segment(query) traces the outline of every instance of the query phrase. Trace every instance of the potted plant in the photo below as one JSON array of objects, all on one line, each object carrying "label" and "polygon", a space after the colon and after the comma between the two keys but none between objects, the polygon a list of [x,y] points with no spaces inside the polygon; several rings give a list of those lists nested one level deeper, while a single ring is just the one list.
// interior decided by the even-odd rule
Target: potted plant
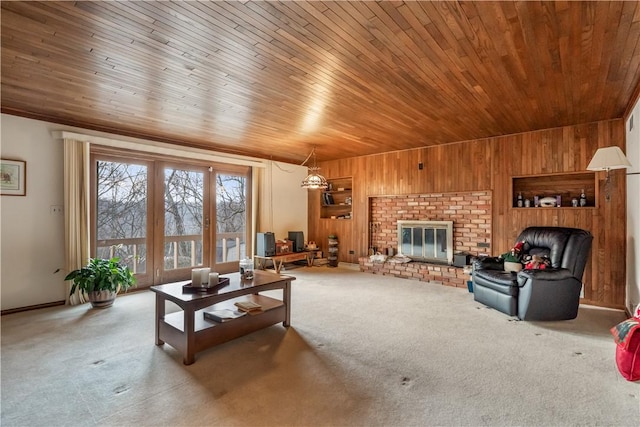
[{"label": "potted plant", "polygon": [[511,272],[517,272],[522,270],[522,265],[521,261],[522,257],[522,249],[525,242],[517,242],[512,249],[508,252],[500,256],[504,262],[504,271]]},{"label": "potted plant", "polygon": [[90,258],[87,265],[79,269],[70,272],[65,278],[65,280],[72,280],[73,284],[70,291],[71,296],[79,289],[86,294],[93,307],[98,308],[103,308],[110,307],[113,303],[119,290],[127,291],[131,287],[136,285],[136,279],[128,266],[120,264],[118,256],[110,259]]}]

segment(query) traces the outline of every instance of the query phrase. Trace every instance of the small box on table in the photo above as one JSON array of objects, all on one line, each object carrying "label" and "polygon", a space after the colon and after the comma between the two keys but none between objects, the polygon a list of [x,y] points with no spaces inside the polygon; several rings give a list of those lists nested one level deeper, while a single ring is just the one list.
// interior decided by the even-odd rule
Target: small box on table
[{"label": "small box on table", "polygon": [[283,240],[285,241],[280,241],[276,242],[276,255],[293,252],[293,241],[287,240]]}]

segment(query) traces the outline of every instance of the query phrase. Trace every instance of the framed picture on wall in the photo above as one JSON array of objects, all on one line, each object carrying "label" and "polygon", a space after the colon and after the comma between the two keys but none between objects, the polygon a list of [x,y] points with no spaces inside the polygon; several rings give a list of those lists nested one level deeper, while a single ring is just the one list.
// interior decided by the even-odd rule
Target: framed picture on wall
[{"label": "framed picture on wall", "polygon": [[24,161],[4,159],[0,159],[0,195],[26,196],[26,162]]}]

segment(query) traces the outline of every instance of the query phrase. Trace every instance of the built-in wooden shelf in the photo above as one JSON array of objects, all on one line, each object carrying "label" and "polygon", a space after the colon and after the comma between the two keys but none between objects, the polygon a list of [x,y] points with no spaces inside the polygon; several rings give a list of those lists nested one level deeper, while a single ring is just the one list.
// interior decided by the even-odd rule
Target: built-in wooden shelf
[{"label": "built-in wooden shelf", "polygon": [[327,179],[330,185],[329,189],[323,191],[320,196],[321,207],[320,218],[325,219],[351,219],[352,215],[352,177],[342,177],[344,178]]},{"label": "built-in wooden shelf", "polygon": [[[521,176],[512,177],[512,207],[518,209],[560,209],[565,208],[574,209],[597,208],[597,189],[595,172],[574,172],[572,173],[564,173],[543,175]],[[549,207],[534,207],[534,201],[535,195],[539,198],[561,196],[561,203],[560,207],[551,208]],[[587,205],[583,207],[572,207],[572,199],[578,199],[583,189],[587,199]],[[530,208],[525,207],[519,208],[517,205],[517,196],[521,193],[524,199],[529,199],[530,203]]]}]

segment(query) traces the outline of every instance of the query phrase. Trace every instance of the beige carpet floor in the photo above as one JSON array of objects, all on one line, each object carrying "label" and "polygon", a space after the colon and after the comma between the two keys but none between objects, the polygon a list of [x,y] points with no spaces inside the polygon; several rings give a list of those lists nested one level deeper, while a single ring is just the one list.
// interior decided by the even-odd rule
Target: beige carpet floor
[{"label": "beige carpet floor", "polygon": [[366,274],[346,268],[302,267],[285,271],[298,279],[293,282],[292,327],[277,325],[197,354],[194,365],[184,366],[177,351],[167,345],[154,346],[154,295],[147,291],[120,296],[110,310],[92,310],[89,305],[51,308],[3,316],[1,320],[1,426],[518,426],[640,426],[640,383],[627,382],[617,371],[614,358],[615,348],[609,329],[625,318],[623,312],[582,306],[577,320],[561,322],[522,322],[474,302],[468,291],[427,283]]}]

